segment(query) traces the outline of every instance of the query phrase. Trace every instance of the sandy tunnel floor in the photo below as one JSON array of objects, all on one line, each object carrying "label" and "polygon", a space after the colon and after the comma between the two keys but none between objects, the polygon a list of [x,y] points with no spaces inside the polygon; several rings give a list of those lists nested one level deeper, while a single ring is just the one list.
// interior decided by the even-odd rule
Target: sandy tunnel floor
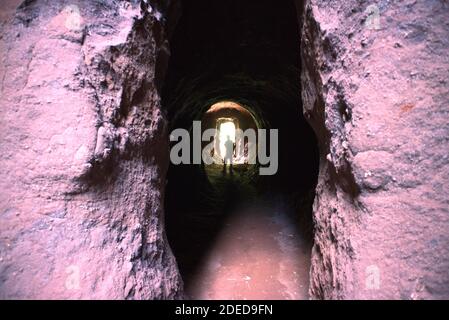
[{"label": "sandy tunnel floor", "polygon": [[277,204],[253,204],[237,210],[228,219],[208,254],[203,261],[202,266],[188,284],[186,291],[190,298],[195,299],[307,299],[310,262],[310,245],[307,245],[295,227],[293,222],[281,205]]}]

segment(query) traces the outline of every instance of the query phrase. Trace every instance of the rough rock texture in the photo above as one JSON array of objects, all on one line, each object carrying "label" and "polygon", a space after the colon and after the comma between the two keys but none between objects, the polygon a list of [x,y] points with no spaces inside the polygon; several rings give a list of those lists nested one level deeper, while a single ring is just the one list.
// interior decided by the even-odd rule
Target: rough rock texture
[{"label": "rough rock texture", "polygon": [[1,109],[0,128],[0,298],[105,298],[122,299],[177,298],[182,296],[182,285],[175,262],[165,238],[163,223],[163,193],[168,160],[166,121],[161,109],[158,89],[167,61],[168,51],[162,15],[157,8],[138,1],[72,1],[2,1],[0,51]]},{"label": "rough rock texture", "polygon": [[[309,0],[304,4],[302,19],[302,78],[304,113],[314,128],[319,140],[321,153],[319,181],[314,205],[315,243],[312,255],[311,282],[310,294],[314,298],[348,298],[417,299],[449,298],[449,118],[448,114],[449,92],[447,76],[449,72],[449,3],[443,0],[423,1],[337,1]],[[381,20],[376,20],[377,10]]]},{"label": "rough rock texture", "polygon": [[[182,282],[165,236],[163,221],[163,201],[168,161],[167,122],[161,107],[159,92],[169,60],[167,34],[173,31],[174,22],[167,24],[167,15],[179,1],[76,0],[72,1],[31,0],[2,0],[0,15],[0,298],[71,298],[158,299],[182,297]],[[445,0],[362,1],[297,0],[298,18],[301,23],[302,93],[305,116],[313,127],[320,144],[320,174],[314,206],[315,244],[312,252],[310,293],[312,298],[377,298],[416,299],[449,298],[449,119],[448,115],[449,31],[449,3]],[[279,83],[283,88],[296,83]],[[283,113],[277,113],[281,122]]]}]

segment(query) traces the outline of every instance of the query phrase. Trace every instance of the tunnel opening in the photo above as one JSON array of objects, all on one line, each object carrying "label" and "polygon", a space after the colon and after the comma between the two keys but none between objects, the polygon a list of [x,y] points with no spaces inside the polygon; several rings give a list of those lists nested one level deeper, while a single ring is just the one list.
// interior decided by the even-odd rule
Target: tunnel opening
[{"label": "tunnel opening", "polygon": [[[209,165],[202,160],[200,164],[170,164],[165,195],[165,215],[167,236],[184,282],[187,295],[192,298],[217,299],[245,298],[307,299],[310,253],[313,242],[312,206],[318,171],[318,149],[315,135],[302,114],[300,78],[300,39],[296,6],[293,1],[256,0],[244,1],[200,1],[182,1],[182,15],[171,38],[171,56],[162,93],[163,105],[167,112],[171,129],[182,128],[194,133],[193,121],[200,121],[202,132],[215,127],[217,133],[212,139],[201,143],[202,149],[211,142],[210,156],[217,162]],[[260,158],[258,144],[251,146],[248,139],[237,142],[233,134],[238,129],[254,129],[260,142],[259,130],[278,129],[276,173],[271,175],[260,175]],[[229,140],[234,144],[232,152],[233,170],[225,161],[226,148],[223,140]],[[256,164],[251,164],[252,147],[256,152]],[[268,137],[267,146],[276,142]]]},{"label": "tunnel opening", "polygon": [[[211,163],[204,164],[203,168],[211,183],[213,183],[214,179],[218,172],[226,173],[227,166],[231,172],[247,171],[255,169],[257,150],[257,131],[258,127],[252,114],[244,107],[236,103],[228,101],[224,101],[213,104],[203,115],[201,121],[203,133],[211,129],[215,129],[215,133],[211,142],[203,141],[202,148],[211,155]],[[233,150],[226,150],[231,148]]]}]

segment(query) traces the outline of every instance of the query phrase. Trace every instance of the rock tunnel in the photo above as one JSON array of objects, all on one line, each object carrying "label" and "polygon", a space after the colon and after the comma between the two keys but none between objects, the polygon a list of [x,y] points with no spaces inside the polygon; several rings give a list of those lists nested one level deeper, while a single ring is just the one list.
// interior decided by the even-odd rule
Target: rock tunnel
[{"label": "rock tunnel", "polygon": [[[449,297],[448,168],[447,86],[448,6],[445,1],[390,1],[260,0],[174,0],[34,1],[4,0],[0,12],[0,113],[0,299],[429,299]],[[178,144],[172,133],[181,129],[191,137],[217,128],[210,141],[190,139],[187,161],[173,162],[171,150]],[[196,147],[205,148],[212,141],[207,153],[215,162],[194,161]],[[256,132],[255,143],[250,136],[238,141],[239,130]],[[273,164],[273,174],[260,174]]]},{"label": "rock tunnel", "polygon": [[[184,128],[191,131],[193,120],[201,121],[202,129],[214,127],[220,119],[235,119],[235,123],[243,129],[253,128],[262,129],[274,128],[279,130],[278,163],[277,174],[269,176],[259,176],[256,168],[242,164],[235,163],[233,178],[221,177],[223,165],[171,165],[168,171],[168,181],[165,201],[167,234],[187,286],[191,285],[193,269],[201,269],[202,257],[209,255],[208,250],[217,251],[209,248],[226,223],[226,215],[236,206],[253,197],[263,198],[288,204],[296,214],[291,223],[301,225],[308,237],[307,242],[312,244],[312,214],[311,210],[318,173],[318,146],[314,133],[302,114],[300,76],[300,43],[299,30],[294,3],[287,1],[276,4],[272,1],[197,1],[184,3],[182,15],[173,34],[171,42],[171,56],[163,94],[163,105],[168,111],[170,125],[174,128]],[[265,291],[270,292],[269,286],[282,271],[273,271],[257,281],[269,284]],[[239,272],[228,276],[238,282],[244,277],[253,278],[248,269],[246,274]],[[275,297],[288,298],[290,294],[284,292]],[[267,217],[254,215],[252,219],[259,220]],[[308,280],[304,279],[303,287],[306,292]],[[258,283],[259,292],[264,291],[263,285]],[[242,263],[236,255],[235,264]],[[310,265],[310,261],[303,261],[304,266]],[[221,264],[219,259],[211,264]],[[264,239],[252,239],[256,243]],[[266,239],[272,235],[265,234]]]}]

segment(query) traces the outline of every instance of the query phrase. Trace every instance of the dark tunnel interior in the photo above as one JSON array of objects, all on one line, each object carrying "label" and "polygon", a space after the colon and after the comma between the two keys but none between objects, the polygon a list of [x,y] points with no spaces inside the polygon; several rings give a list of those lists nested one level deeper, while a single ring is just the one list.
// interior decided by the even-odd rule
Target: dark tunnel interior
[{"label": "dark tunnel interior", "polygon": [[[231,0],[227,1],[208,0],[182,1],[182,14],[171,37],[171,54],[168,71],[163,89],[163,104],[169,119],[170,129],[183,128],[191,131],[193,120],[203,121],[208,110],[216,103],[228,102],[240,106],[253,117],[258,129],[279,129],[279,165],[276,175],[260,176],[256,166],[235,165],[235,174],[227,175],[213,166],[189,164],[176,165],[170,164],[165,196],[165,216],[167,236],[175,256],[188,293],[195,297],[202,297],[191,288],[198,287],[198,277],[219,238],[241,237],[231,232],[226,235],[225,227],[231,224],[232,217],[252,208],[251,218],[244,220],[256,223],[273,220],[257,219],[259,210],[254,207],[273,208],[287,212],[289,225],[300,233],[305,243],[306,251],[310,249],[313,239],[312,205],[318,172],[318,149],[315,135],[303,116],[301,100],[300,73],[300,38],[296,6],[292,1],[264,0]],[[282,290],[264,280],[262,284],[254,285],[255,277],[245,274],[242,283],[249,287],[250,282],[256,291]],[[213,272],[220,274],[228,264],[222,256]],[[226,284],[208,279],[204,285],[226,287]],[[228,291],[238,291],[240,287],[233,283]],[[238,251],[233,251],[233,259],[237,261]],[[243,298],[266,296],[249,294]],[[263,232],[254,236],[266,238]],[[245,223],[238,223],[243,229]]]}]

